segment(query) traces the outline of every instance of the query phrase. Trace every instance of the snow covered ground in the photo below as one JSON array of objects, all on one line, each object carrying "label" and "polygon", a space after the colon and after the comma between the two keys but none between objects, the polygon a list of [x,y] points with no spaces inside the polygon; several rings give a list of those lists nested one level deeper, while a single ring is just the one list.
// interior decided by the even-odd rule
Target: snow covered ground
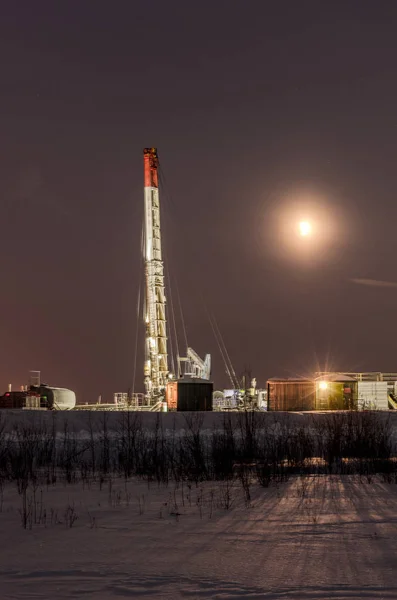
[{"label": "snow covered ground", "polygon": [[54,486],[37,487],[34,501],[32,488],[27,492],[31,510],[26,531],[22,528],[20,510],[23,502],[15,483],[6,485],[3,491],[0,516],[1,546],[0,599],[47,599],[82,598],[99,600],[111,598],[216,599],[322,599],[397,598],[397,485],[384,483],[379,476],[370,482],[358,476],[322,476],[318,477],[295,477],[276,487],[262,488],[252,483],[249,500],[240,483],[212,482],[192,486],[170,483],[167,487],[136,480],[113,479],[84,485],[58,483]]}]

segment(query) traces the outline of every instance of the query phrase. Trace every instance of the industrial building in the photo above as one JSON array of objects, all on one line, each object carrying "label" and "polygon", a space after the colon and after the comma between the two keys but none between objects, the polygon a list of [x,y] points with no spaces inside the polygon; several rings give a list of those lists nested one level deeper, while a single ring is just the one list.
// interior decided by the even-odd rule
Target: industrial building
[{"label": "industrial building", "polygon": [[268,397],[268,411],[278,411],[369,410],[380,410],[397,409],[397,373],[367,372],[361,373],[319,372],[307,378],[270,378],[267,383]]},{"label": "industrial building", "polygon": [[212,404],[213,386],[212,382],[202,379],[183,378],[168,383],[166,389],[166,399],[168,410],[187,411],[212,411]]},{"label": "industrial building", "polygon": [[50,410],[71,410],[75,408],[76,402],[76,396],[73,391],[63,388],[57,388],[43,385],[37,386],[29,386],[26,390],[16,391],[9,390],[0,397],[0,409]]},{"label": "industrial building", "polygon": [[267,395],[268,405],[268,410],[277,411],[308,411],[316,409],[316,389],[314,380],[303,378],[292,378],[284,379],[275,378],[268,380],[267,385],[268,391]]}]

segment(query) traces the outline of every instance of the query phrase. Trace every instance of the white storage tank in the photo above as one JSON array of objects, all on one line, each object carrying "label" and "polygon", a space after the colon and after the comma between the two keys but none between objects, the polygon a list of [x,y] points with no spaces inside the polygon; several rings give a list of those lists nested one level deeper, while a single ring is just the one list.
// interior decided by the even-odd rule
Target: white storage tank
[{"label": "white storage tank", "polygon": [[63,388],[57,388],[49,386],[41,385],[40,388],[40,392],[41,398],[46,400],[46,404],[48,409],[59,410],[71,410],[75,408],[76,402],[76,394],[71,390]]},{"label": "white storage tank", "polygon": [[358,408],[361,410],[388,410],[388,384],[384,381],[358,381]]},{"label": "white storage tank", "polygon": [[52,407],[56,410],[71,410],[75,408],[76,402],[76,394],[72,390],[61,388],[51,388],[53,395],[54,406]]}]

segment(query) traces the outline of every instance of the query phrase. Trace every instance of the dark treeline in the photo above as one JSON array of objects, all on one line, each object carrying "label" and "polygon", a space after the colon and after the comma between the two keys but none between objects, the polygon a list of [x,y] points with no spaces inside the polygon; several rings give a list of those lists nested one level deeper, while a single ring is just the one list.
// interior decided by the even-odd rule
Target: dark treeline
[{"label": "dark treeline", "polygon": [[317,415],[300,426],[285,413],[269,415],[252,412],[223,415],[223,423],[212,430],[203,429],[203,415],[199,413],[187,413],[184,418],[184,427],[164,427],[162,415],[158,414],[153,428],[144,427],[141,413],[127,412],[118,414],[117,428],[108,429],[109,413],[103,412],[99,418],[88,418],[88,430],[83,435],[70,430],[66,420],[62,433],[56,430],[56,412],[51,423],[17,422],[12,430],[6,430],[4,417],[0,424],[0,485],[7,481],[15,481],[19,489],[38,480],[50,486],[60,479],[69,483],[113,475],[128,478],[135,476],[160,483],[185,480],[193,482],[223,480],[243,476],[247,471],[263,485],[282,480],[293,474],[326,473],[340,474],[349,473],[369,474],[382,473],[393,482],[397,476],[394,444],[390,419],[373,412],[351,412]]},{"label": "dark treeline", "polygon": [[[22,527],[31,529],[33,525],[45,525],[59,522],[56,510],[46,511],[43,502],[43,489],[57,483],[91,485],[94,481],[101,490],[106,481],[110,491],[116,477],[127,482],[132,478],[167,486],[171,481],[175,492],[179,488],[184,503],[184,481],[188,490],[204,482],[219,482],[220,507],[230,510],[236,483],[242,492],[245,504],[249,508],[251,501],[251,486],[255,483],[263,487],[280,484],[299,474],[301,482],[307,481],[306,475],[359,475],[360,480],[371,483],[376,474],[389,483],[397,483],[397,460],[390,418],[376,413],[364,412],[350,412],[308,416],[302,426],[287,413],[264,414],[252,412],[222,415],[212,430],[204,427],[204,413],[186,413],[182,428],[180,418],[164,421],[162,413],[156,416],[150,427],[144,426],[144,415],[134,412],[119,413],[115,428],[114,415],[104,412],[94,416],[89,413],[87,430],[77,433],[71,429],[67,419],[63,421],[63,430],[59,431],[57,412],[42,422],[15,420],[13,427],[2,418],[0,422],[0,513],[2,509],[5,484],[16,485],[21,500],[20,511]],[[73,504],[66,509],[63,521],[70,528],[78,517]],[[203,501],[201,488],[197,504],[202,512]],[[212,489],[210,495],[211,515],[215,495]]]}]

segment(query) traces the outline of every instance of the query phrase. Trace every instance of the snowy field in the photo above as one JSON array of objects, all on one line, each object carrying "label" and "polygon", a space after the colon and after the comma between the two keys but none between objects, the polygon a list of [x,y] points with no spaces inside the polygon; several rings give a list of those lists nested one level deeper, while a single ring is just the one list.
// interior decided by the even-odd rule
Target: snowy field
[{"label": "snowy field", "polygon": [[232,414],[42,413],[0,412],[0,529],[1,533],[0,600],[144,598],[237,600],[246,598],[343,599],[397,598],[397,415],[367,413],[311,414]]},{"label": "snowy field", "polygon": [[397,485],[383,482],[381,477],[329,476],[291,477],[287,482],[265,488],[252,483],[248,498],[239,482],[208,482],[192,486],[171,483],[167,486],[111,477],[101,481],[38,487],[29,491],[27,530],[21,526],[22,499],[15,484],[6,484],[2,493],[0,519],[2,547],[0,590],[1,599],[58,599],[83,598],[100,600],[109,598],[220,599],[322,599],[397,598]]}]

